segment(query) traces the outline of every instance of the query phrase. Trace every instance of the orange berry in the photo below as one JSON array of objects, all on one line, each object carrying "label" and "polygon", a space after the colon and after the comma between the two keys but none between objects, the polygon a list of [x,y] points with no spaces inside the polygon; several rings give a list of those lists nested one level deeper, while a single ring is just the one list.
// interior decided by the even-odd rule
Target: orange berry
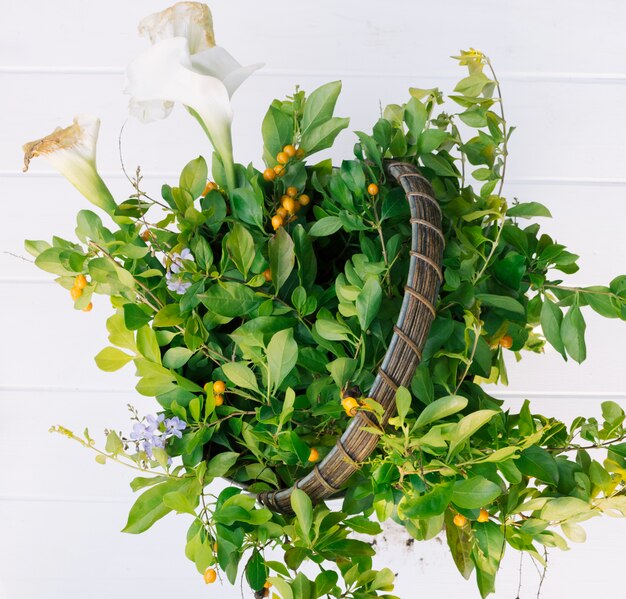
[{"label": "orange berry", "polygon": [[288,216],[288,214],[287,210],[283,207],[281,205],[276,211],[276,215],[277,215],[284,219]]},{"label": "orange berry", "polygon": [[342,400],[342,405],[347,415],[351,417],[356,415],[359,404],[355,398],[349,397]]},{"label": "orange berry", "polygon": [[267,269],[262,272],[264,273],[262,273],[266,282],[270,282],[272,279],[272,274],[270,269],[268,267]]},{"label": "orange berry", "polygon": [[285,171],[285,167],[281,164],[277,164],[279,165],[274,166],[273,171],[274,169],[275,174],[280,177],[284,175]]},{"label": "orange berry", "polygon": [[270,168],[266,168],[263,172],[263,176],[264,180],[270,182],[275,180],[277,174],[274,169]]},{"label": "orange berry", "polygon": [[309,458],[308,456],[308,461],[311,462],[316,462],[319,458],[319,453],[317,449],[315,448],[311,448]]},{"label": "orange berry", "polygon": [[213,552],[216,553],[217,553],[218,549],[218,544],[216,541],[213,546]]},{"label": "orange berry", "polygon": [[511,336],[509,335],[505,335],[500,339],[499,343],[502,347],[507,349],[511,348],[513,344],[513,340]]},{"label": "orange berry", "polygon": [[74,287],[78,289],[82,289],[86,287],[88,283],[86,278],[83,274],[79,274],[75,279],[74,283]]},{"label": "orange berry", "polygon": [[294,205],[293,212],[296,213],[300,210],[301,206],[300,202],[298,200],[294,200]]},{"label": "orange berry", "polygon": [[217,578],[217,573],[215,569],[213,568],[207,568],[204,574],[204,580],[206,584],[210,584],[215,582]]},{"label": "orange berry", "polygon": [[454,524],[459,528],[464,526],[467,522],[467,518],[461,514],[456,514],[453,520]]},{"label": "orange berry", "polygon": [[291,186],[287,188],[286,193],[289,197],[294,198],[297,196],[298,192],[297,188],[292,186]]},{"label": "orange berry", "polygon": [[144,242],[148,242],[151,236],[150,232],[147,230],[146,230],[142,232],[140,236],[141,238]]},{"label": "orange berry", "polygon": [[218,380],[213,382],[213,390],[215,394],[223,394],[226,390],[226,386],[223,380]]},{"label": "orange berry", "polygon": [[295,157],[300,160],[305,157],[305,152],[302,148],[298,148],[296,151],[296,153]]},{"label": "orange berry", "polygon": [[297,152],[294,146],[290,144],[289,144],[285,146],[284,145],[283,152],[290,158],[291,158],[295,157]]},{"label": "orange berry", "polygon": [[202,195],[205,196],[211,191],[216,190],[218,189],[218,185],[214,182],[208,182],[206,185]]},{"label": "orange berry", "polygon": [[289,156],[284,152],[279,152],[276,157],[277,162],[283,165],[286,164],[289,160]]},{"label": "orange berry", "polygon": [[303,194],[299,196],[298,200],[302,206],[305,206],[309,204],[310,202],[310,198],[307,194]]},{"label": "orange berry", "polygon": [[223,405],[224,401],[223,395],[219,394],[215,394],[217,395],[214,395],[214,405],[217,407]]},{"label": "orange berry", "polygon": [[77,300],[82,294],[83,292],[81,288],[74,287],[70,290],[70,294],[73,300]]},{"label": "orange berry", "polygon": [[293,214],[295,210],[295,207],[296,201],[292,198],[290,196],[284,195],[281,200],[282,206],[289,214]]},{"label": "orange berry", "polygon": [[272,583],[268,581],[266,581],[264,585],[264,588],[268,589],[272,587]]},{"label": "orange berry", "polygon": [[368,193],[369,194],[373,196],[377,195],[379,193],[379,189],[377,185],[374,183],[370,183],[372,184],[369,184],[367,189]]},{"label": "orange berry", "polygon": [[489,520],[489,512],[486,510],[481,508],[480,511],[477,521],[481,523],[488,522]]},{"label": "orange berry", "polygon": [[90,302],[81,310],[85,312],[89,312],[91,311],[93,307],[93,303],[91,302]]},{"label": "orange berry", "polygon": [[283,218],[280,216],[276,215],[272,217],[271,222],[273,229],[276,230],[280,228],[283,224]]}]

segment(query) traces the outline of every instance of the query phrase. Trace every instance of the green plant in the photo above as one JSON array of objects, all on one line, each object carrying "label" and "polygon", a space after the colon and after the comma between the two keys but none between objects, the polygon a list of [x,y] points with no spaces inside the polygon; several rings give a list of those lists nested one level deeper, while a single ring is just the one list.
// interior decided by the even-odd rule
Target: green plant
[{"label": "green plant", "polygon": [[[566,359],[585,360],[583,308],[626,321],[626,276],[615,278],[609,286],[580,288],[563,285],[561,274],[575,273],[577,257],[524,219],[551,216],[540,203],[510,203],[502,196],[511,129],[505,119],[499,83],[486,56],[472,49],[455,58],[469,70],[446,102],[439,89],[412,89],[406,104],[388,106],[370,133],[358,132],[353,157],[334,169],[330,160],[314,163],[310,157],[331,146],[349,120],[333,116],[341,82],[327,83],[307,96],[302,90],[271,104],[262,125],[265,170],[233,163],[225,140],[211,159],[211,182],[205,158],[197,157],[183,169],[177,186],[164,185],[158,200],[144,192],[138,169],[131,197],[117,206],[96,172],[92,154],[84,160],[91,187],[70,179],[94,203],[111,215],[116,225],[108,228],[92,210],[78,212],[77,240],[26,241],[38,267],[56,275],[58,284],[71,291],[76,309],[87,309],[96,294],[109,296],[116,312],[106,321],[111,345],[95,356],[99,368],[111,372],[132,362],[138,372],[137,392],[157,399],[159,415],[143,418],[132,409],[133,433],[108,431],[104,450],[86,432],[82,437],[60,426],[52,428],[95,451],[97,462],[118,461],[142,472],[130,485],[140,493],[123,530],[140,534],[172,511],[189,517],[186,554],[210,583],[217,567],[232,584],[241,572],[257,596],[267,595],[268,581],[283,599],[393,597],[393,572],[372,569],[373,546],[350,535],[379,533],[381,522],[392,519],[420,541],[445,531],[452,558],[466,579],[474,569],[481,596],[493,592],[498,565],[507,546],[543,561],[541,547],[566,548],[567,540],[585,540],[580,522],[603,513],[626,516],[626,450],[623,409],[611,401],[602,405],[602,420],[580,417],[568,426],[556,419],[532,413],[528,402],[515,414],[480,386],[484,383],[507,383],[504,353],[541,352],[547,341]],[[410,387],[397,390],[397,411],[374,453],[352,480],[340,508],[313,504],[302,490],[292,493],[293,518],[257,506],[253,493],[293,483],[333,446],[355,410],[367,410],[375,420],[381,408],[367,396],[342,405],[341,390],[349,386],[367,390],[385,353],[401,305],[409,258],[409,214],[403,192],[386,179],[383,162],[390,156],[413,164],[430,180],[443,212],[446,242],[443,282],[435,320],[420,365]],[[76,124],[56,135],[56,146],[47,150],[45,138],[26,148],[28,154],[56,152],[65,136],[75,145],[82,129]],[[226,476],[238,484],[212,496],[210,482]],[[313,579],[300,569],[305,560],[320,567]],[[605,450],[600,463],[594,450]]]}]

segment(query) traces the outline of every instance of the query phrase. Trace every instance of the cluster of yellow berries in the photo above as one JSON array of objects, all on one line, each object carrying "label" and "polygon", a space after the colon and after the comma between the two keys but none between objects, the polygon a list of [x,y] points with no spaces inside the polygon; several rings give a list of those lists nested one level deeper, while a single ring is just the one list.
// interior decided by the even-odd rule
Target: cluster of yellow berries
[{"label": "cluster of yellow berries", "polygon": [[277,208],[276,213],[271,220],[272,226],[275,231],[286,223],[296,219],[296,214],[302,206],[307,206],[310,202],[310,197],[306,194],[302,194],[298,195],[298,189],[292,186],[287,188],[286,192],[281,199],[281,205]]},{"label": "cluster of yellow berries", "polygon": [[268,168],[264,170],[263,175],[264,180],[268,182],[274,181],[276,177],[282,177],[285,173],[285,168],[289,161],[294,158],[299,160],[304,157],[305,153],[301,148],[296,149],[292,144],[284,146],[283,150],[277,154],[275,158],[278,163],[274,168]]},{"label": "cluster of yellow berries", "polygon": [[204,388],[207,393],[212,390],[214,398],[214,406],[218,407],[224,404],[224,394],[226,390],[226,384],[222,380],[218,380],[214,382],[209,382],[204,385]]},{"label": "cluster of yellow berries", "polygon": [[[86,278],[82,273],[75,278],[73,286],[70,291],[71,298],[75,301],[83,295],[83,289],[87,286],[88,282]],[[84,312],[89,312],[93,307],[92,302],[89,302],[83,309]]]},{"label": "cluster of yellow berries", "polygon": [[[458,527],[463,527],[467,524],[468,520],[464,515],[458,513],[454,516],[453,523]],[[481,507],[479,515],[476,522],[484,523],[489,521],[489,512]]]}]

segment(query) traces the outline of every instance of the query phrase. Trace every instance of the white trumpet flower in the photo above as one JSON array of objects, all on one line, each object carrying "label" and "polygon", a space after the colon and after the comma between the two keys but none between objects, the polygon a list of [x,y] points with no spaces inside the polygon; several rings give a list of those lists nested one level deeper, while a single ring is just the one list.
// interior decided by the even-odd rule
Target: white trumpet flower
[{"label": "white trumpet flower", "polygon": [[97,171],[96,166],[96,147],[100,123],[98,118],[87,115],[82,115],[74,118],[73,124],[65,128],[58,127],[50,134],[40,139],[27,143],[23,146],[24,156],[24,173],[28,170],[31,159],[35,157],[42,156],[86,198],[92,203],[111,215],[115,212],[116,204],[111,193]]},{"label": "white trumpet flower", "polygon": [[200,123],[223,162],[230,189],[235,186],[231,130],[233,114],[230,98],[243,81],[262,65],[258,64],[244,67],[239,63],[224,49],[215,45],[210,11],[206,5],[192,2],[181,2],[162,12],[145,18],[140,24],[140,32],[154,44],[142,53],[128,66],[126,92],[132,96],[130,104],[131,113],[144,121],[167,117],[175,102],[182,103]]}]

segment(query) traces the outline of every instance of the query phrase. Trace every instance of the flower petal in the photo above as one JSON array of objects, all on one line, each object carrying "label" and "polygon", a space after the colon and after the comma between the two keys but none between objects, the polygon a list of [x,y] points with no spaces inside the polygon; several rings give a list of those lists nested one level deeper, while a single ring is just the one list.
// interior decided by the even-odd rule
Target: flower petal
[{"label": "flower petal", "polygon": [[165,39],[176,37],[186,37],[190,53],[193,54],[214,46],[215,42],[212,17],[209,7],[205,4],[198,2],[180,2],[160,12],[152,14],[144,18],[139,24],[139,33],[150,40],[153,44]]},{"label": "flower petal", "polygon": [[129,113],[137,118],[143,123],[147,123],[166,118],[170,113],[175,103],[172,102],[156,100],[140,102],[132,98],[129,103]]}]

